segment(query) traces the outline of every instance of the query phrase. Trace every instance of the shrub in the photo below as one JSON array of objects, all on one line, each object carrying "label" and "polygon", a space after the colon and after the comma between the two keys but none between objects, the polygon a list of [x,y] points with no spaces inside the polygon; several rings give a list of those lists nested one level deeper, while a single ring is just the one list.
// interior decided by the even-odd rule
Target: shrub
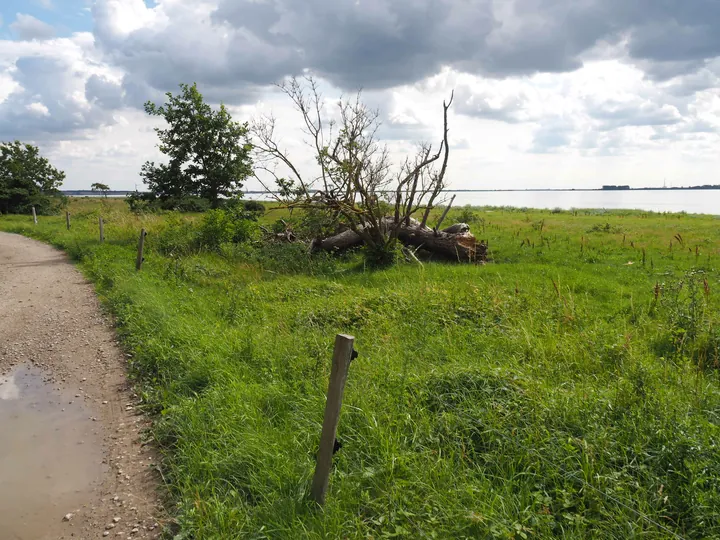
[{"label": "shrub", "polygon": [[214,250],[218,250],[221,244],[231,242],[234,235],[234,229],[232,221],[227,213],[223,210],[211,210],[204,214],[200,227],[199,240],[202,246],[208,249]]},{"label": "shrub", "polygon": [[265,207],[262,203],[258,201],[249,200],[242,203],[246,211],[249,212],[255,213],[262,216],[265,212]]},{"label": "shrub", "polygon": [[174,210],[182,212],[206,212],[210,207],[210,202],[206,199],[198,197],[184,197],[182,198],[174,198],[162,200],[160,204],[161,209],[168,210]]},{"label": "shrub", "polygon": [[153,194],[146,194],[136,191],[127,195],[125,200],[131,212],[136,213],[144,213],[152,211],[151,205],[155,198]]},{"label": "shrub", "polygon": [[597,232],[602,233],[611,233],[618,234],[623,232],[622,228],[618,226],[612,226],[607,222],[604,224],[596,224],[587,230],[588,233],[593,233]]},{"label": "shrub", "polygon": [[377,246],[363,245],[361,249],[365,263],[369,268],[378,269],[385,268],[391,266],[402,259],[402,247],[398,242],[393,246],[381,245]]},{"label": "shrub", "polygon": [[217,209],[208,211],[204,215],[200,226],[199,235],[199,240],[201,247],[212,250],[218,251],[223,243],[237,243],[244,242],[250,239],[255,229],[255,224],[251,219],[247,219],[243,214],[239,215],[230,210]]},{"label": "shrub", "polygon": [[158,234],[157,247],[160,252],[167,255],[186,255],[197,249],[199,234],[197,227],[190,221],[182,218],[178,213],[171,213],[167,218],[166,223],[166,227]]},{"label": "shrub", "polygon": [[293,230],[297,236],[307,239],[320,238],[325,238],[334,234],[338,231],[339,223],[337,213],[324,209],[308,209],[300,215],[299,219],[295,222]]},{"label": "shrub", "polygon": [[457,213],[456,218],[458,222],[463,223],[472,224],[478,220],[478,216],[474,211],[471,205],[466,205]]}]

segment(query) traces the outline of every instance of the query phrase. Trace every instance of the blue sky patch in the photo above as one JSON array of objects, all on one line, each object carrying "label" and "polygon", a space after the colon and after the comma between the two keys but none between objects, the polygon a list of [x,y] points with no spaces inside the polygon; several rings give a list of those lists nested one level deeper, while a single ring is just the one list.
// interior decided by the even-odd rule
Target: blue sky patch
[{"label": "blue sky patch", "polygon": [[86,0],[3,0],[0,4],[0,17],[2,21],[0,28],[0,39],[20,39],[19,33],[13,29],[12,25],[16,22],[18,14],[29,15],[42,22],[53,27],[55,35],[59,37],[65,37],[79,31],[91,31],[93,27],[92,15],[90,11],[90,2]]}]

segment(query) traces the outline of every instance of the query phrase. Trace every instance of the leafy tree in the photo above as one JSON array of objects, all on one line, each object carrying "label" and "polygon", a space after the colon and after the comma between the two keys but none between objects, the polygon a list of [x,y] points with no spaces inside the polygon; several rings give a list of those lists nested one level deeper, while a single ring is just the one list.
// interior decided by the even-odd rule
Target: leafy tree
[{"label": "leafy tree", "polygon": [[251,146],[247,139],[248,126],[234,121],[223,104],[215,111],[205,102],[196,85],[180,84],[181,93],[175,96],[167,92],[167,104],[160,106],[148,101],[145,105],[145,110],[149,115],[163,117],[169,126],[165,129],[155,128],[160,141],[159,148],[168,158],[168,163],[157,165],[150,161],[143,165],[141,174],[152,193],[161,199],[176,199],[189,196],[198,196],[208,200],[212,208],[218,208],[222,197],[230,197],[240,194],[244,180],[252,173]]},{"label": "leafy tree", "polygon": [[107,193],[110,189],[111,188],[107,185],[102,183],[95,183],[91,184],[91,190],[94,191],[98,191],[102,192],[105,197],[107,197]]},{"label": "leafy tree", "polygon": [[39,150],[36,146],[15,141],[0,144],[0,208],[5,213],[24,213],[29,211],[33,205],[39,213],[49,213],[53,208],[53,203],[61,201],[62,197],[58,189],[65,178],[65,174],[52,166],[46,158],[41,156]]}]

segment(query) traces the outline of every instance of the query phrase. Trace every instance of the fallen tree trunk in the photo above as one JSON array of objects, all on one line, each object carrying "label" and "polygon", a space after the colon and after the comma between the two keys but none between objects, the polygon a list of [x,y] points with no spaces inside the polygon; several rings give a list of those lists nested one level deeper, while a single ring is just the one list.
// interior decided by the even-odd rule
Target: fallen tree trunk
[{"label": "fallen tree trunk", "polygon": [[[420,222],[411,218],[408,223],[401,223],[398,227],[398,240],[405,245],[423,249],[446,258],[460,261],[483,262],[487,260],[487,246],[485,242],[479,241],[469,232],[469,226],[463,223],[459,223],[442,230],[437,231],[425,226],[421,226]],[[323,239],[316,239],[311,246],[312,250],[340,251],[362,244],[363,240],[359,234],[351,230],[346,230],[336,235]],[[395,226],[391,218],[385,218],[384,223],[389,230]]]}]

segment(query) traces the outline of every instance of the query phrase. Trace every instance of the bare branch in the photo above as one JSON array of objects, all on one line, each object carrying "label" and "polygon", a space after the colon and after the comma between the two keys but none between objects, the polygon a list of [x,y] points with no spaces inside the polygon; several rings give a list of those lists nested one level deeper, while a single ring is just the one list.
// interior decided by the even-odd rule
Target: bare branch
[{"label": "bare branch", "polygon": [[441,191],[444,187],[444,178],[446,171],[449,157],[448,126],[448,111],[452,103],[454,96],[454,90],[448,103],[443,102],[443,108],[444,130],[443,141],[440,150],[444,150],[444,155],[443,164],[439,173],[432,179],[433,189],[421,222],[422,227],[426,225],[429,214],[433,207],[433,203]]},{"label": "bare branch", "polygon": [[[282,191],[278,197],[289,207],[329,210],[342,219],[365,244],[388,247],[395,243],[402,228],[425,228],[428,217],[445,187],[445,176],[449,159],[448,124],[448,111],[453,101],[454,93],[443,105],[443,136],[440,145],[421,144],[414,157],[405,159],[398,168],[393,167],[387,147],[379,142],[380,114],[362,104],[360,91],[351,99],[341,98],[337,104],[337,123],[325,115],[323,98],[316,80],[310,76],[300,79],[292,78],[279,86],[292,101],[302,117],[304,133],[311,139],[307,141],[313,151],[319,172],[309,180],[303,177],[286,152],[279,147],[275,134],[275,119],[271,117],[253,123],[258,170],[274,179]],[[279,174],[277,166],[287,169],[291,176],[290,181]],[[419,222],[412,219],[412,214],[423,210],[423,220]],[[317,191],[311,191],[312,185],[320,180],[323,186]],[[392,217],[385,217],[386,212],[392,212]]]}]

